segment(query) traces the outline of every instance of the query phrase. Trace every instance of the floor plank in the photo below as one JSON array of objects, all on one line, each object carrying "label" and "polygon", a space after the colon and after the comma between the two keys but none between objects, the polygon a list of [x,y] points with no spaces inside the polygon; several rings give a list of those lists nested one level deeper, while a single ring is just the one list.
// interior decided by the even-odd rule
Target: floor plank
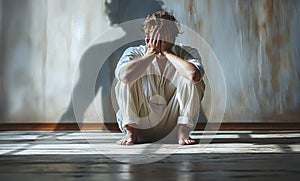
[{"label": "floor plank", "polygon": [[225,131],[213,132],[194,131],[190,136],[196,139],[203,140],[205,144],[200,144],[185,146],[170,143],[166,144],[142,144],[130,146],[121,146],[114,143],[123,135],[117,132],[101,131],[76,131],[0,131],[0,176],[1,180],[98,180],[284,180],[299,180],[300,176],[300,131],[295,130],[289,131]]}]

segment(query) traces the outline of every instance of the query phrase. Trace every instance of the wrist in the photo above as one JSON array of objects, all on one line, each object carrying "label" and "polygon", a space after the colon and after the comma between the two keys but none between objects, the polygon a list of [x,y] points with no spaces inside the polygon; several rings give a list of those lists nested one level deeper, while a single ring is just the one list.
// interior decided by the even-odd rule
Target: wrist
[{"label": "wrist", "polygon": [[150,56],[156,54],[156,52],[154,48],[148,48],[145,54],[146,56]]},{"label": "wrist", "polygon": [[167,50],[166,50],[161,53],[165,56],[167,56],[174,53],[171,52],[173,51]]}]

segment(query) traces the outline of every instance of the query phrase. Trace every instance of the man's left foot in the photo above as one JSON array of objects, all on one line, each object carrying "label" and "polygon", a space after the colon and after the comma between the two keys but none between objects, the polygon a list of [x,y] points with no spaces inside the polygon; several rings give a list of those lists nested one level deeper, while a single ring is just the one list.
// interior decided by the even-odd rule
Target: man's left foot
[{"label": "man's left foot", "polygon": [[137,138],[137,129],[135,129],[133,125],[127,125],[126,128],[125,127],[127,133],[126,134],[122,139],[116,142],[117,144],[122,145],[133,145],[135,142]]},{"label": "man's left foot", "polygon": [[182,124],[178,125],[178,143],[181,145],[191,145],[196,143],[195,140],[194,140],[189,137],[190,130],[186,125]]}]

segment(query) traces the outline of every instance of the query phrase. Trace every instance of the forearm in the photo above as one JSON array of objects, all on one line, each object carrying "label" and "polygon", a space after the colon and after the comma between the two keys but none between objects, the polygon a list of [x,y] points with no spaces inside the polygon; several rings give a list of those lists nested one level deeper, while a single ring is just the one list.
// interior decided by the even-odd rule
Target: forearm
[{"label": "forearm", "polygon": [[151,64],[155,57],[155,54],[153,53],[149,54],[146,54],[145,56],[132,60],[120,70],[119,77],[122,82],[126,83],[130,83],[134,81],[142,75],[142,73],[146,71],[147,67]]},{"label": "forearm", "polygon": [[202,76],[203,73],[204,75],[204,71],[202,71],[196,68],[193,64],[189,62],[184,60],[181,58],[177,56],[172,53],[167,53],[165,52],[164,54],[166,57],[178,71],[181,75],[192,81],[194,83],[198,82],[201,80]]}]

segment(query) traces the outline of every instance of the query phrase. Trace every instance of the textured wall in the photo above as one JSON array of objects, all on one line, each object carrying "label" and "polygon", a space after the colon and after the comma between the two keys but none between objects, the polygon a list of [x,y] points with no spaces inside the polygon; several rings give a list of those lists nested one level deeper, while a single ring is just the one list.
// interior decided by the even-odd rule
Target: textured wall
[{"label": "textured wall", "polygon": [[300,24],[300,1],[272,1],[268,0],[262,1],[235,1],[185,1],[184,5],[169,0],[167,4],[168,9],[173,10],[177,17],[202,35],[212,47],[220,61],[225,75],[227,88],[227,105],[225,118],[229,120],[298,120],[300,113],[300,109],[299,104],[300,100],[299,77],[300,69],[299,58],[300,38],[298,28]]},{"label": "textured wall", "polygon": [[[1,39],[0,82],[1,122],[42,122],[75,121],[72,117],[71,95],[76,84],[76,71],[82,69],[80,57],[89,43],[111,27],[115,23],[120,23],[140,17],[144,13],[163,8],[172,12],[180,22],[196,31],[209,43],[219,60],[226,80],[227,104],[225,114],[225,121],[258,121],[273,120],[290,121],[297,120],[300,115],[300,35],[299,31],[300,23],[300,2],[296,0],[271,1],[267,0],[221,1],[214,0],[208,1],[196,1],[166,0],[161,3],[154,1],[139,1],[135,0],[119,1],[112,0],[110,17],[105,11],[104,1],[90,0],[85,1],[77,0],[2,0],[0,6],[1,10],[0,19]],[[86,121],[98,121],[102,119],[113,121],[113,109],[109,106],[110,96],[110,84],[115,61],[107,61],[101,73],[102,82],[93,101],[98,105],[99,118],[93,103],[88,107],[84,117]],[[109,42],[117,42],[126,37],[126,30],[119,29],[119,33],[109,35],[107,40],[103,40],[99,43],[106,48],[114,48]],[[119,56],[117,52],[111,59]],[[205,65],[210,64],[204,60]],[[93,52],[91,48],[87,51]],[[100,105],[105,102],[105,106]]]}]

